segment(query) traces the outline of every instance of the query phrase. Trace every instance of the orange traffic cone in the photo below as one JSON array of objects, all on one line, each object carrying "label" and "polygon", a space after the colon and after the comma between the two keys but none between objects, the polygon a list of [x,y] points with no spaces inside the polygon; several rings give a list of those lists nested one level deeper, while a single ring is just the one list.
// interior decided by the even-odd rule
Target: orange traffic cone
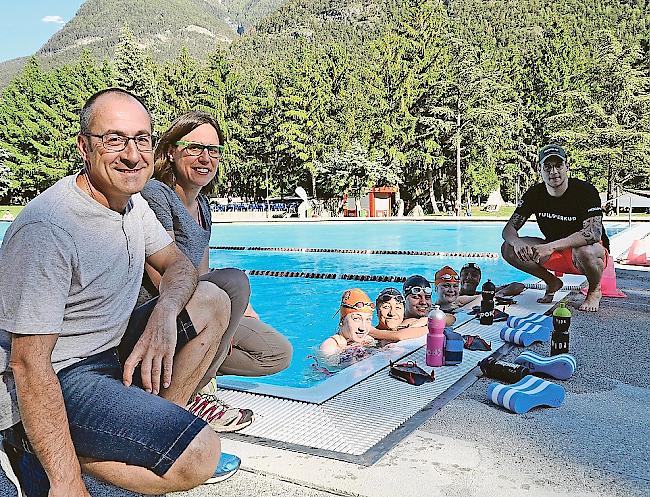
[{"label": "orange traffic cone", "polygon": [[647,257],[647,240],[635,240],[631,246],[628,253],[627,258],[622,262],[623,264],[645,266],[649,266],[650,264]]},{"label": "orange traffic cone", "polygon": [[[603,296],[608,297],[625,298],[627,295],[617,288],[616,277],[613,258],[611,255],[608,255],[608,260],[601,279],[601,290]],[[580,291],[586,295],[588,290],[584,288]]]}]

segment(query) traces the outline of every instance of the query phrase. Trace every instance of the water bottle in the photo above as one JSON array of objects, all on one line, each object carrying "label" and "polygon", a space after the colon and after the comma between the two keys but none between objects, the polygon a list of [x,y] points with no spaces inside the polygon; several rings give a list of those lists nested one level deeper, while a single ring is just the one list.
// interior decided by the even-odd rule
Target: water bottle
[{"label": "water bottle", "polygon": [[491,300],[493,301],[495,296],[496,290],[496,288],[493,282],[492,283],[490,279],[488,279],[486,283],[483,284],[482,289],[481,295],[483,300]]},{"label": "water bottle", "polygon": [[551,338],[551,348],[550,355],[553,356],[560,354],[569,352],[569,329],[571,318],[571,312],[566,306],[566,304],[562,302],[553,312],[553,330]]},{"label": "water bottle", "polygon": [[426,350],[426,365],[433,367],[442,366],[444,363],[444,344],[445,340],[444,331],[446,323],[446,319],[445,314],[438,305],[434,305],[428,316],[428,330]]},{"label": "water bottle", "polygon": [[487,357],[478,363],[479,366],[483,374],[488,377],[511,384],[519,381],[530,373],[529,369],[521,365],[497,360],[493,357]]},{"label": "water bottle", "polygon": [[482,325],[492,325],[494,317],[494,298],[496,291],[495,285],[489,279],[482,287],[482,293],[481,291],[482,298],[479,316],[479,320]]}]

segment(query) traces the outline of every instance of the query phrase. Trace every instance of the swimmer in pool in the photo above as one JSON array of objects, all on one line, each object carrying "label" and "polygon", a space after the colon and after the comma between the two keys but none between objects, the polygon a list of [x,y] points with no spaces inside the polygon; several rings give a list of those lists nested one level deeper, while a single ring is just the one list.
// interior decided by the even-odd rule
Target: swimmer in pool
[{"label": "swimmer in pool", "polygon": [[[370,331],[371,336],[379,340],[386,342],[395,342],[408,339],[420,337],[426,335],[428,331],[427,324],[427,315],[419,317],[408,318],[404,319],[407,302],[398,289],[389,287],[382,290],[379,294],[376,300],[376,305],[378,320],[378,325]],[[447,314],[447,325],[449,326],[453,324],[455,320],[454,316]]]},{"label": "swimmer in pool", "polygon": [[[481,294],[478,288],[482,275],[480,267],[476,263],[470,262],[463,266],[460,272],[460,296],[473,296]],[[507,285],[497,287],[495,297],[506,297],[520,295],[525,289],[525,285],[518,282],[514,282]]]},{"label": "swimmer in pool", "polygon": [[336,334],[326,339],[320,346],[320,351],[322,355],[329,358],[336,355],[342,355],[341,360],[358,359],[358,355],[366,355],[365,347],[374,346],[377,342],[368,334],[372,328],[372,316],[375,305],[362,290],[355,288],[344,292],[342,297],[339,311],[340,315],[339,328]]},{"label": "swimmer in pool", "polygon": [[449,266],[445,266],[435,273],[436,303],[444,312],[452,312],[461,307],[478,298],[474,295],[469,296],[460,295],[460,282],[458,274],[454,269]]}]

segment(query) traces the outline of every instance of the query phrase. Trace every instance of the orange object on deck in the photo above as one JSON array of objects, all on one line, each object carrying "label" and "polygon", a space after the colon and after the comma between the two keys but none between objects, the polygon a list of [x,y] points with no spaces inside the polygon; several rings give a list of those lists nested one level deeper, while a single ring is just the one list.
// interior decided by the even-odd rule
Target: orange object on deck
[{"label": "orange object on deck", "polygon": [[[627,298],[626,294],[617,288],[616,277],[613,258],[610,254],[608,257],[607,264],[604,270],[601,280],[601,289],[603,297]],[[581,292],[586,295],[588,289],[582,289]]]},{"label": "orange object on deck", "polygon": [[627,258],[621,262],[622,264],[644,266],[649,266],[648,257],[647,258],[648,247],[647,238],[642,240],[635,240],[632,244],[628,252]]}]

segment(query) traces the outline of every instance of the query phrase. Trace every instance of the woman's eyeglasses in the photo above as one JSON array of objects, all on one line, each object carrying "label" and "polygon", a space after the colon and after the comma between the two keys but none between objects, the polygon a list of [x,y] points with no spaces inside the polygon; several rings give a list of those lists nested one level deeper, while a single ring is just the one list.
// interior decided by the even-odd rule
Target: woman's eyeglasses
[{"label": "woman's eyeglasses", "polygon": [[199,156],[202,154],[203,150],[207,150],[210,158],[217,159],[221,159],[224,149],[224,145],[208,145],[180,140],[175,142],[176,145],[184,146],[184,149],[188,155],[193,156]]}]

